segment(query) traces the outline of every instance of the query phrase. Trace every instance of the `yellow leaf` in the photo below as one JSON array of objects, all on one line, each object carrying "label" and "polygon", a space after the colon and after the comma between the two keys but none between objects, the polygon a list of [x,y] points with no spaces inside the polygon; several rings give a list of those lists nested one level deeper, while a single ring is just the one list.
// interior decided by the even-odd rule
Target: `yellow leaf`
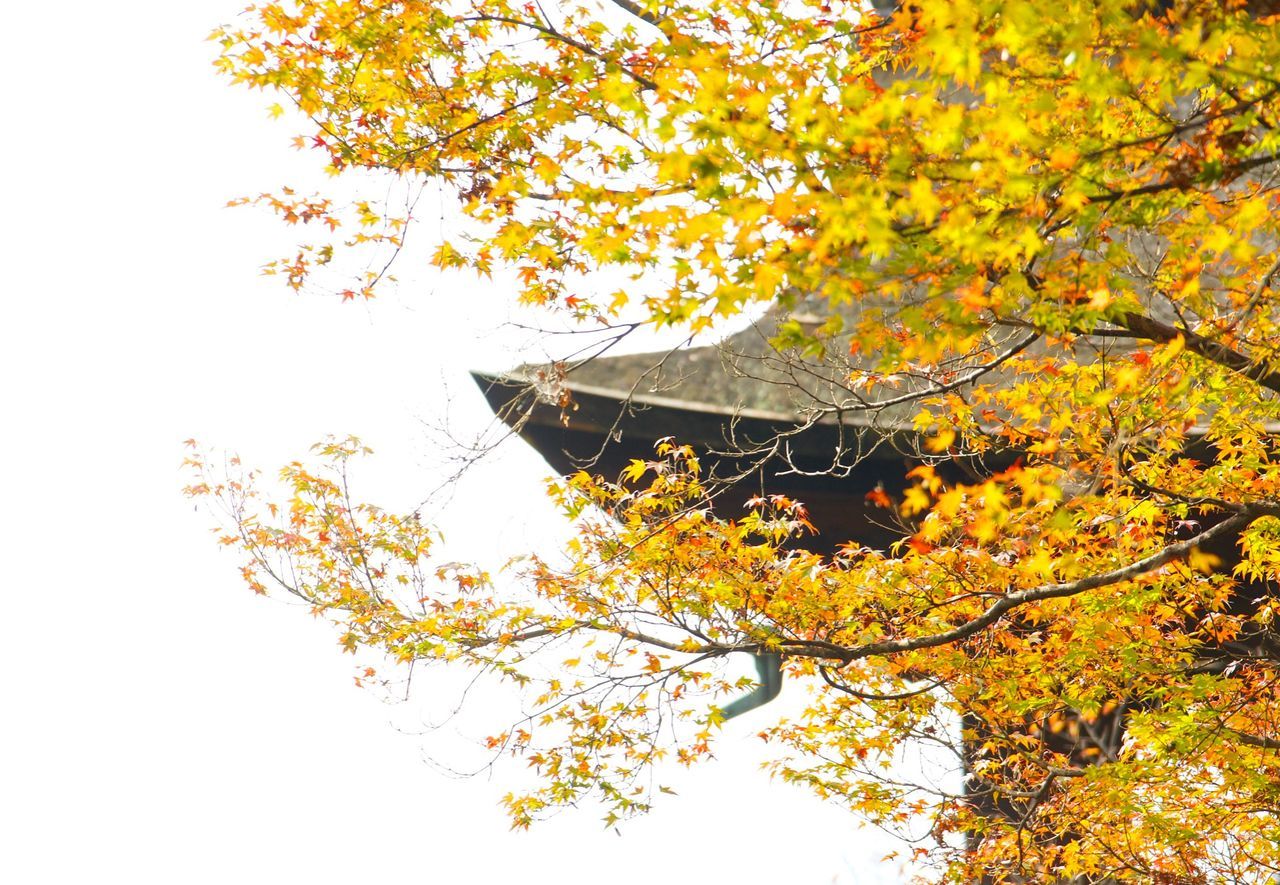
[{"label": "yellow leaf", "polygon": [[1194,569],[1203,573],[1207,574],[1211,573],[1214,569],[1222,563],[1221,558],[1213,554],[1201,550],[1197,547],[1193,547],[1188,554],[1187,560],[1189,565]]},{"label": "yellow leaf", "polygon": [[934,436],[926,442],[926,447],[930,452],[937,453],[944,453],[948,451],[956,440],[957,434],[953,429],[945,428],[940,431]]},{"label": "yellow leaf", "polygon": [[635,482],[645,473],[648,468],[646,462],[638,459],[632,459],[622,472],[623,479],[629,482]]},{"label": "yellow leaf", "polygon": [[906,490],[901,508],[902,513],[909,517],[929,509],[930,503],[929,495],[919,486],[911,486]]}]

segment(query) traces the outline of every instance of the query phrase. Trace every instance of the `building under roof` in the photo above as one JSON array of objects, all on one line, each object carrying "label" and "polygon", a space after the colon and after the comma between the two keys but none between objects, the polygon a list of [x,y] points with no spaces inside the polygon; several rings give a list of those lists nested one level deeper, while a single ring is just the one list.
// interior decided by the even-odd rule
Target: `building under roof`
[{"label": "building under roof", "polygon": [[[921,459],[920,436],[911,430],[912,402],[872,410],[847,383],[850,373],[866,369],[843,354],[828,352],[813,358],[775,348],[771,341],[778,328],[768,317],[718,344],[657,352],[599,357],[574,366],[527,365],[503,374],[472,373],[495,413],[539,453],[559,475],[585,469],[613,478],[633,459],[652,460],[654,441],[668,437],[695,447],[713,478],[735,478],[716,497],[720,514],[734,517],[747,499],[756,494],[782,494],[805,503],[820,534],[805,545],[826,552],[846,542],[883,548],[902,536],[890,513],[869,503],[866,495],[879,487],[891,493],[902,488],[907,470]],[[890,398],[928,388],[923,375],[916,379],[899,377]],[[820,318],[792,313],[792,320],[817,323]]]}]

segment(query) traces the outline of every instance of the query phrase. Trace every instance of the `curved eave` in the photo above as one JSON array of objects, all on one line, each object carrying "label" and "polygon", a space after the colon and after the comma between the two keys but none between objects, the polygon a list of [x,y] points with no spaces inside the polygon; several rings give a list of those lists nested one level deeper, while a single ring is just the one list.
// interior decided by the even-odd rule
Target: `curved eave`
[{"label": "curved eave", "polygon": [[[735,411],[706,404],[569,383],[563,385],[570,399],[567,407],[536,397],[529,382],[517,374],[471,373],[495,414],[522,437],[561,476],[584,468],[616,477],[632,459],[652,459],[654,441],[667,437],[712,452],[734,450],[725,437],[732,426],[739,451],[746,440],[764,443],[797,426],[801,416],[752,410]],[[739,482],[722,493],[717,505],[721,513],[739,513],[749,497],[763,490],[805,502],[821,535],[805,540],[810,549],[829,552],[848,540],[884,550],[902,536],[885,514],[868,503],[874,489],[900,494],[910,465],[918,462],[922,436],[908,429],[881,430],[865,421],[838,424],[833,421],[815,424],[789,440],[787,459],[773,458],[764,466],[727,454],[715,455],[713,470],[721,475],[756,473],[759,479]],[[1203,426],[1190,430],[1186,454],[1209,462],[1216,457]],[[830,471],[831,462],[838,450],[847,460],[856,452],[857,467],[848,471]],[[939,464],[939,470],[957,482],[967,477],[955,461]],[[999,469],[1015,462],[1016,453],[1007,452],[986,462],[986,469]]]},{"label": "curved eave", "polygon": [[[531,442],[550,461],[559,466],[541,445],[548,430],[597,436],[603,442],[606,438],[643,440],[644,446],[667,436],[697,446],[722,449],[728,447],[731,432],[738,448],[751,443],[763,444],[805,423],[802,415],[743,408],[732,409],[701,402],[566,382],[562,385],[571,405],[564,407],[534,395],[529,381],[516,374],[473,371],[472,375],[497,416]],[[790,450],[793,456],[830,459],[834,451],[862,448],[869,459],[901,461],[906,447],[918,442],[919,435],[908,429],[877,426],[868,420],[847,416],[844,421],[821,420],[791,439]]]}]

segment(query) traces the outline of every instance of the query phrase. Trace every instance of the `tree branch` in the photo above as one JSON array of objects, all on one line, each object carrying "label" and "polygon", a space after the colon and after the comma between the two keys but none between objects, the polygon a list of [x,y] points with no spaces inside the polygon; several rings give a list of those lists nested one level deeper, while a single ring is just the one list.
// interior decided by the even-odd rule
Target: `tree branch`
[{"label": "tree branch", "polygon": [[940,686],[942,682],[932,682],[920,688],[896,693],[885,694],[861,691],[852,687],[842,679],[838,681],[832,677],[830,668],[820,665],[818,669],[821,677],[828,686],[864,701],[875,701],[886,702],[904,700],[924,694],[935,689]]},{"label": "tree branch", "polygon": [[975,618],[947,631],[929,635],[877,642],[848,649],[843,659],[851,661],[873,656],[882,656],[951,644],[975,634],[996,622],[1011,610],[1031,602],[1074,596],[1086,591],[1136,578],[1190,553],[1194,548],[1240,529],[1263,515],[1280,516],[1280,504],[1268,503],[1242,506],[1233,516],[1187,540],[1170,545],[1157,553],[1114,570],[1068,582],[1044,585],[1008,594],[1000,599]]},{"label": "tree branch", "polygon": [[660,25],[661,19],[646,10],[637,3],[632,0],[609,0],[614,5],[622,9],[631,15],[655,27]]},{"label": "tree branch", "polygon": [[[1189,190],[1198,182],[1184,180],[1180,178],[1169,178],[1133,188],[1109,191],[1090,197],[1087,202],[1106,204],[1118,203],[1130,198],[1166,192],[1172,190]],[[1223,170],[1222,178],[1234,177],[1280,160],[1280,154],[1264,154],[1244,160],[1235,165]]]},{"label": "tree branch", "polygon": [[490,22],[528,28],[550,39],[567,45],[607,65],[616,65],[619,70],[638,84],[645,90],[655,90],[658,84],[648,78],[636,73],[620,62],[607,56],[594,48],[547,25],[494,14],[481,14],[457,18],[461,22]]},{"label": "tree branch", "polygon": [[1221,343],[1194,332],[1155,320],[1145,315],[1128,312],[1117,322],[1139,336],[1155,341],[1166,342],[1182,337],[1188,350],[1213,362],[1236,372],[1270,390],[1280,393],[1280,373]]},{"label": "tree branch", "polygon": [[1273,750],[1280,750],[1280,740],[1269,738],[1261,737],[1231,728],[1226,729],[1238,739],[1241,743],[1258,748]]}]

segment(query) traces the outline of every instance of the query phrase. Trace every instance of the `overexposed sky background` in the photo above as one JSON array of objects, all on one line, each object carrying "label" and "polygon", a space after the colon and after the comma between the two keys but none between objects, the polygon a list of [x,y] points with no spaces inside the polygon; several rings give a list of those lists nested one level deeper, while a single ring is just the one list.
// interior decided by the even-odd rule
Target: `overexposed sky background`
[{"label": "overexposed sky background", "polygon": [[[368,497],[392,507],[415,504],[439,478],[427,432],[448,405],[453,428],[480,431],[488,412],[463,370],[515,363],[505,344],[522,338],[499,329],[510,310],[503,286],[435,275],[410,261],[400,264],[400,291],[367,306],[293,295],[255,269],[291,244],[291,236],[263,213],[222,208],[231,197],[320,180],[313,157],[289,149],[290,127],[267,119],[267,96],[231,89],[213,75],[208,30],[239,12],[237,0],[146,0],[125,5],[73,0],[9,8],[0,65],[7,114],[0,150],[3,317],[0,321],[3,589],[0,706],[0,881],[18,883],[121,882],[542,882],[570,885],[708,881],[813,883],[898,882],[897,867],[878,862],[891,843],[847,814],[758,772],[759,743],[746,719],[726,726],[716,763],[675,779],[678,791],[644,819],[606,832],[595,809],[565,813],[528,833],[511,833],[497,801],[520,762],[467,781],[444,776],[424,760],[445,745],[413,726],[434,714],[429,681],[408,704],[392,706],[353,684],[354,661],[339,653],[334,631],[296,605],[253,597],[239,581],[236,559],[212,543],[208,517],[179,496],[183,438],[236,449],[248,463],[272,470],[327,433],[357,433],[379,452],[360,474]],[[509,552],[552,543],[561,528],[541,494],[545,464],[518,442],[475,470],[437,520],[459,551]]]}]

